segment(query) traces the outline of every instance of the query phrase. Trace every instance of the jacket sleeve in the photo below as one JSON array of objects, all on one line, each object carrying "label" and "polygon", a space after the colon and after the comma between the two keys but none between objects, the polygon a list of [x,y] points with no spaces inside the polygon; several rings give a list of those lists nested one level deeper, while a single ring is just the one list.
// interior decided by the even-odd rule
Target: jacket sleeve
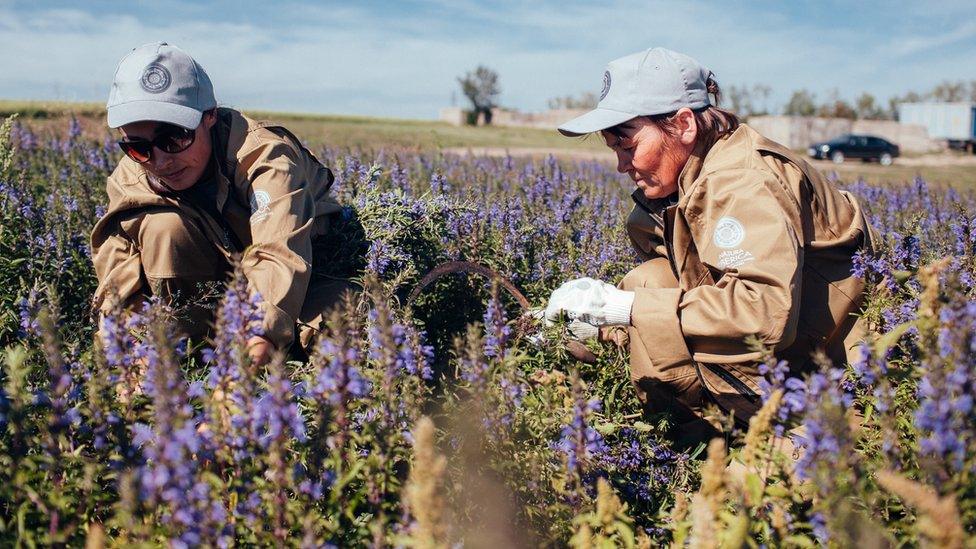
[{"label": "jacket sleeve", "polygon": [[631,321],[648,344],[651,360],[666,363],[684,360],[680,351],[685,347],[695,361],[713,363],[732,363],[756,360],[760,354],[749,349],[744,339],[755,334],[765,345],[778,349],[788,347],[795,338],[798,319],[802,263],[802,244],[798,236],[798,211],[774,175],[754,169],[735,169],[712,173],[695,188],[686,208],[693,243],[703,264],[711,271],[715,285],[702,285],[683,292],[679,289],[646,290],[637,292]]},{"label": "jacket sleeve", "polygon": [[91,239],[93,264],[98,282],[98,286],[93,297],[92,308],[94,312],[105,312],[111,304],[106,302],[109,295],[113,294],[124,303],[128,304],[143,293],[143,282],[140,255],[135,244],[122,230],[116,218],[99,220],[93,231]]},{"label": "jacket sleeve", "polygon": [[252,240],[242,259],[242,268],[250,286],[261,295],[264,306],[264,335],[279,348],[285,348],[293,342],[295,322],[300,312],[310,280],[312,255],[311,238],[315,214],[314,198],[309,188],[300,151],[285,139],[267,139],[240,157],[238,166],[250,185],[245,191],[251,207],[250,225]]}]

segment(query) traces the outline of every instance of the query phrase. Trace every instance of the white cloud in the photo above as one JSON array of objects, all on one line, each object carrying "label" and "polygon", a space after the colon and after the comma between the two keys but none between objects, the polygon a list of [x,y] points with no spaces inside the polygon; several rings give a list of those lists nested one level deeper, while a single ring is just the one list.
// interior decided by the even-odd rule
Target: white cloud
[{"label": "white cloud", "polygon": [[[943,79],[976,78],[971,61],[976,24],[970,21],[940,34],[893,29],[888,34],[851,28],[859,20],[829,25],[773,7],[762,8],[704,1],[626,0],[609,7],[595,3],[500,2],[489,5],[473,0],[438,0],[420,5],[380,7],[358,2],[330,5],[262,4],[249,12],[231,5],[210,8],[191,3],[156,7],[161,13],[101,13],[79,8],[29,8],[0,4],[0,50],[5,51],[0,72],[0,96],[104,100],[118,59],[135,45],[164,38],[188,50],[209,71],[221,100],[241,107],[432,118],[457,89],[456,77],[481,62],[500,71],[504,104],[530,110],[544,108],[550,97],[597,90],[606,61],[657,44],[689,53],[714,70],[723,84],[766,83],[774,89],[771,103],[783,103],[792,90],[804,87],[822,94],[835,87],[847,98],[866,90],[883,97],[910,89],[924,89]],[[947,6],[946,18],[965,14],[961,4]],[[918,54],[937,50],[941,54],[924,59]],[[906,13],[921,8],[905,4]]]}]

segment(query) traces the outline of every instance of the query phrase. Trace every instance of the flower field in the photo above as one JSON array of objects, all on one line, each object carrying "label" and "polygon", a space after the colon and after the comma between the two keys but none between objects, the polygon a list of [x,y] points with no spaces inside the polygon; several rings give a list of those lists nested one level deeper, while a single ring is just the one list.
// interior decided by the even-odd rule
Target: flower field
[{"label": "flower field", "polygon": [[[455,273],[441,278],[411,302],[406,298],[426,273],[444,261],[477,261],[512,281],[538,307],[561,282],[581,275],[616,282],[637,263],[622,225],[632,205],[625,180],[603,163],[478,157],[392,149],[315,151],[336,174],[335,191],[344,207],[320,275],[353,278],[364,287],[337,307],[307,360],[278,357],[265,368],[250,364],[243,346],[259,325],[258,299],[237,275],[218,299],[218,321],[211,341],[177,341],[170,320],[180,312],[155,301],[136,311],[118,309],[98,327],[89,310],[95,283],[87,235],[107,202],[103,184],[120,156],[113,144],[84,138],[75,123],[53,137],[8,120],[0,133],[0,546],[299,546],[510,547],[514,546],[647,547],[671,544],[699,547],[918,546],[973,547],[976,540],[976,194],[914,182],[881,186],[838,180],[861,199],[882,239],[880,254],[857,259],[856,274],[870,282],[865,314],[871,329],[855,364],[828,364],[807,380],[786,378],[784,364],[765,361],[764,407],[747,430],[710,443],[677,444],[667,416],[643,414],[630,382],[625,350],[589,342],[597,361],[580,363],[565,348],[565,326],[543,327],[523,316],[518,302],[482,276]],[[780,434],[803,432],[799,460],[783,454]]]}]

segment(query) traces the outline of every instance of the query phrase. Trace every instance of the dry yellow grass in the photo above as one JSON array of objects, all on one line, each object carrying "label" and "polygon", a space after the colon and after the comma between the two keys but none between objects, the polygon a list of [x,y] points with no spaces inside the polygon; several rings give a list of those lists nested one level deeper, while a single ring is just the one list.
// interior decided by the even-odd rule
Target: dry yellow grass
[{"label": "dry yellow grass", "polygon": [[918,516],[918,528],[923,537],[934,547],[950,549],[962,549],[965,535],[955,498],[951,496],[940,497],[933,487],[911,480],[898,473],[891,471],[879,471],[876,475],[877,482],[888,491],[898,496],[908,505],[916,509]]}]

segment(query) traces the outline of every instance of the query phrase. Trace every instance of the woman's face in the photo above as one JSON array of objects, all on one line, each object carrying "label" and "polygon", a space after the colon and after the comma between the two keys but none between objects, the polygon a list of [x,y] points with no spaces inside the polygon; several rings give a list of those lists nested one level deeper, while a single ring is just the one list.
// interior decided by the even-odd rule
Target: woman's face
[{"label": "woman's face", "polygon": [[[168,153],[156,147],[152,148],[151,159],[142,165],[151,175],[159,179],[172,191],[181,191],[190,188],[202,178],[207,168],[212,152],[210,130],[216,122],[216,116],[209,112],[203,115],[201,122],[195,130],[195,136],[192,145],[179,153]],[[120,128],[125,140],[152,140],[166,124],[154,121],[142,121],[124,125]]]},{"label": "woman's face", "polygon": [[[616,154],[618,163],[617,168],[618,172],[628,174],[647,199],[665,198],[678,190],[678,178],[688,159],[693,148],[695,133],[693,113],[688,109],[682,109],[676,116],[678,135],[673,136],[662,130],[646,117],[638,117],[601,133],[607,144]],[[690,140],[688,134],[688,117],[692,126]]]}]

